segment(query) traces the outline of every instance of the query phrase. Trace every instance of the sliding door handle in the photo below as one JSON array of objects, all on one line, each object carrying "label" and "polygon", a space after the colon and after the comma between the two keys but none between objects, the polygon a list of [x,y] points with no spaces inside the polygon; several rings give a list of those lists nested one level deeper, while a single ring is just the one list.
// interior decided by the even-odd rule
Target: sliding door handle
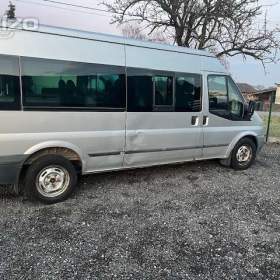
[{"label": "sliding door handle", "polygon": [[209,122],[209,117],[207,116],[203,116],[203,126],[208,126]]},{"label": "sliding door handle", "polygon": [[197,116],[192,116],[191,122],[192,126],[198,126],[199,124],[199,117]]}]

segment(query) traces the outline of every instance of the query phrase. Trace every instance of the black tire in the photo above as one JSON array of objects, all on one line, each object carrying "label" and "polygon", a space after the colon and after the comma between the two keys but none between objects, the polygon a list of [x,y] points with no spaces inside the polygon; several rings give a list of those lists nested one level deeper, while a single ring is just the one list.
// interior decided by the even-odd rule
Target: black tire
[{"label": "black tire", "polygon": [[[57,155],[47,155],[41,157],[31,164],[27,171],[25,179],[25,190],[28,196],[36,198],[41,201],[45,203],[50,204],[60,202],[65,200],[71,195],[75,188],[77,184],[77,172],[75,168],[71,162],[65,158],[61,156]],[[58,188],[57,192],[47,191],[46,186],[51,189],[52,188],[59,187],[61,185],[61,190]]]},{"label": "black tire", "polygon": [[[257,149],[256,145],[253,140],[252,140],[249,138],[242,138],[237,144],[233,150],[231,156],[231,167],[236,170],[245,170],[249,168],[254,162],[256,158]],[[245,146],[245,153],[247,148],[249,150],[247,151],[250,155],[250,156],[247,161],[242,162],[240,158],[240,152],[243,146],[244,148]],[[244,156],[244,160],[248,157]],[[245,155],[247,155],[246,152]],[[239,161],[238,159],[239,157]]]}]

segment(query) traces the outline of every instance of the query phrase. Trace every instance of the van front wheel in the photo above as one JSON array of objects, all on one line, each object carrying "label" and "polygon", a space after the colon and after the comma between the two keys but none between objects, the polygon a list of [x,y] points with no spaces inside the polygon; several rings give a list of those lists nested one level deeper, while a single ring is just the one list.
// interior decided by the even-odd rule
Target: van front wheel
[{"label": "van front wheel", "polygon": [[231,161],[231,165],[233,169],[238,170],[245,170],[249,168],[253,163],[255,161],[257,148],[254,142],[249,138],[244,138],[239,141],[235,147],[232,152]]},{"label": "van front wheel", "polygon": [[46,203],[56,203],[64,200],[69,197],[72,193],[74,189],[77,184],[77,173],[72,163],[64,157],[56,155],[49,155],[41,157],[31,164],[27,171],[25,182],[25,187],[29,194]]}]

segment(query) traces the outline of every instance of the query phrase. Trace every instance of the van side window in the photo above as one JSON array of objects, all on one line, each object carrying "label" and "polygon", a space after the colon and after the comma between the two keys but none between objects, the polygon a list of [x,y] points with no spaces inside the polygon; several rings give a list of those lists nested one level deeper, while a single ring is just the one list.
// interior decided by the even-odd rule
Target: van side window
[{"label": "van side window", "polygon": [[175,110],[178,112],[199,112],[201,111],[202,89],[202,79],[200,75],[190,74],[185,74],[187,75],[177,77],[176,80],[176,99]]},{"label": "van side window", "polygon": [[128,111],[131,112],[152,112],[153,110],[153,83],[152,76],[148,74],[146,76],[143,72],[138,74],[133,72],[128,72],[127,81],[128,106]]},{"label": "van side window", "polygon": [[154,90],[155,106],[173,106],[173,77],[169,76],[155,76],[154,79]]},{"label": "van side window", "polygon": [[0,110],[20,110],[20,88],[19,67],[19,60],[17,57],[7,56],[0,55]]},{"label": "van side window", "polygon": [[200,112],[202,108],[202,76],[197,74],[190,74],[184,73],[176,75],[170,72],[165,75],[158,71],[153,70],[129,68],[127,77],[128,111],[131,112],[189,112]]},{"label": "van side window", "polygon": [[125,109],[125,71],[123,67],[71,62],[52,60],[28,58],[22,58],[22,74],[23,96],[23,105],[28,108],[44,107],[49,108],[55,108],[108,109]]},{"label": "van side window", "polygon": [[227,86],[226,77],[224,76],[209,76],[208,79],[209,100],[209,108],[210,112],[212,112],[216,113],[220,115],[226,115],[228,111],[228,101]]},{"label": "van side window", "polygon": [[244,110],[244,101],[240,94],[238,89],[230,77],[226,76],[216,75],[209,75],[208,78],[209,102],[209,111],[214,114],[228,119],[236,120],[240,120],[243,118]]}]

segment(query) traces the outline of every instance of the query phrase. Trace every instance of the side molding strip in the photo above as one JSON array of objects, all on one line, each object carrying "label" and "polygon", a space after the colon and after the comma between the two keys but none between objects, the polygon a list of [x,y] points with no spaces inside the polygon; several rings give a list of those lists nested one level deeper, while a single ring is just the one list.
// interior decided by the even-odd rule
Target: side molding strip
[{"label": "side molding strip", "polygon": [[200,149],[203,147],[199,146],[194,146],[190,147],[178,147],[170,148],[154,149],[144,150],[126,151],[125,154],[129,154],[144,153],[162,152],[175,151],[180,151],[194,149]]},{"label": "side molding strip", "polygon": [[129,154],[149,153],[161,152],[176,151],[182,151],[186,150],[195,149],[212,148],[225,147],[229,146],[229,144],[218,144],[220,145],[216,145],[198,146],[180,147],[169,148],[157,149],[139,150],[132,150],[124,152],[123,151],[109,152],[89,154],[89,157],[98,157],[107,156],[120,155],[123,153],[128,155]]},{"label": "side molding strip", "polygon": [[99,153],[89,154],[89,157],[95,157],[110,156],[119,155],[124,152],[120,151],[117,151],[115,152],[109,152]]}]

